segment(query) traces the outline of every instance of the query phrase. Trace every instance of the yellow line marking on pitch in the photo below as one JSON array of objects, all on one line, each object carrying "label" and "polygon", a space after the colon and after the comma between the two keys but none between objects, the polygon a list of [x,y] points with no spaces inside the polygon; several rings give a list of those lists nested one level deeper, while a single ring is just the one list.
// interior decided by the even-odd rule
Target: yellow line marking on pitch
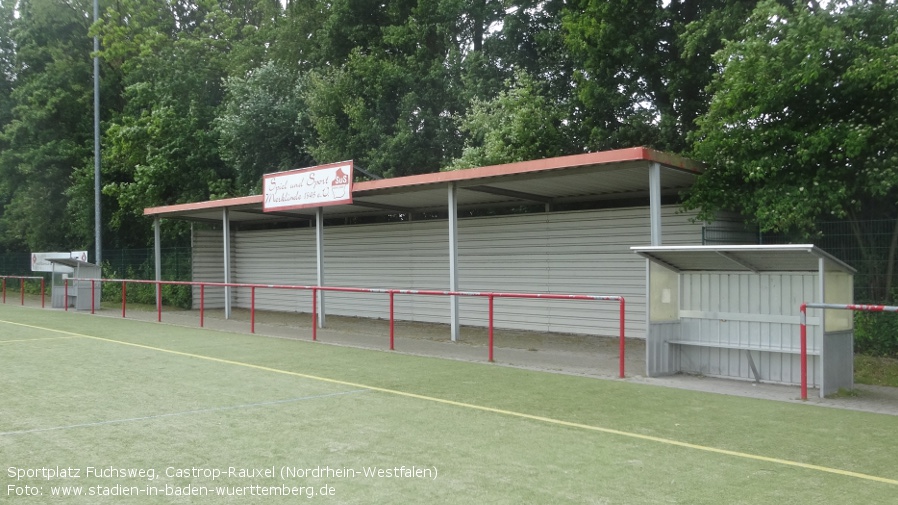
[{"label": "yellow line marking on pitch", "polygon": [[[55,340],[76,338],[80,336],[71,335],[71,336],[54,337],[38,338],[27,339],[5,340],[0,340],[0,344],[20,342],[29,342],[36,341]],[[9,323],[12,324],[18,324],[16,323]]]},{"label": "yellow line marking on pitch", "polygon": [[203,360],[293,376],[313,380],[357,388],[363,388],[388,394],[438,403],[447,405],[536,421],[556,425],[615,435],[712,453],[839,475],[898,486],[898,480],[851,471],[765,456],[718,448],[636,433],[566,421],[547,417],[444,399],[413,393],[367,385],[241,362],[112,339],[2,320],[0,321],[4,323],[79,337]]}]

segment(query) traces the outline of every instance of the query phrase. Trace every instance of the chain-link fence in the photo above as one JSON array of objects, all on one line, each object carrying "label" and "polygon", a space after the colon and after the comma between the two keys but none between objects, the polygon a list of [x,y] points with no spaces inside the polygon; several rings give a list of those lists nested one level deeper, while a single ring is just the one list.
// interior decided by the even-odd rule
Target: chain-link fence
[{"label": "chain-link fence", "polygon": [[835,221],[818,223],[819,236],[810,238],[793,237],[784,234],[762,233],[750,230],[736,230],[714,227],[706,227],[703,231],[703,243],[708,245],[812,243],[850,265],[856,269],[854,298],[857,303],[890,304],[895,301],[895,292],[898,287],[898,264],[894,242],[895,220],[875,220],[873,221]]},{"label": "chain-link fence", "polygon": [[[102,274],[103,278],[115,278],[151,280],[155,279],[155,257],[153,248],[144,249],[109,249],[103,251]],[[191,249],[187,246],[161,249],[163,280],[188,281],[192,280],[191,260]],[[1,252],[0,257],[0,275],[43,276],[49,283],[50,273],[31,272],[31,252]],[[191,308],[191,288],[184,286],[164,286],[163,291],[163,304],[187,308]],[[148,285],[134,285],[127,293],[129,303],[155,304],[154,286]],[[121,299],[121,288],[113,283],[103,288],[102,300],[113,301]],[[37,285],[27,284],[26,292],[38,290]],[[89,251],[88,261],[95,262],[93,251]]]},{"label": "chain-link fence", "polygon": [[[858,303],[896,305],[898,301],[898,239],[895,220],[873,220],[869,221],[835,221],[818,223],[819,236],[812,238],[791,237],[783,234],[760,233],[756,230],[736,230],[719,227],[706,227],[703,231],[703,243],[708,245],[753,244],[812,243],[855,268],[857,272],[854,277],[854,301]],[[898,315],[891,313],[879,313],[857,312],[855,316],[855,350],[860,353],[898,357]]]},{"label": "chain-link fence", "polygon": [[[144,249],[112,249],[103,251],[103,263],[104,277],[113,278],[148,279],[155,279],[155,257],[153,248]],[[187,247],[177,247],[161,249],[162,265],[162,279],[169,280],[189,281],[192,277],[191,268],[191,249]]]},{"label": "chain-link fence", "polygon": [[[151,247],[144,249],[111,249],[103,251],[103,277],[110,278],[155,279],[155,264],[154,251]],[[188,247],[162,248],[162,271],[164,280],[191,280],[191,249]],[[31,271],[31,252],[0,252],[0,275],[34,275]],[[89,251],[88,261],[95,262],[94,251]]]}]

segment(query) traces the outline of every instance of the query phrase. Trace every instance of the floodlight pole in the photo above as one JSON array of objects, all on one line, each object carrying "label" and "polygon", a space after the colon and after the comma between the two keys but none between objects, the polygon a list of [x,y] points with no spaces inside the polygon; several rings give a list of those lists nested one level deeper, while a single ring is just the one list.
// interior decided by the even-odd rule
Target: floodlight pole
[{"label": "floodlight pole", "polygon": [[[93,60],[94,82],[94,167],[95,171],[94,176],[94,186],[95,200],[94,204],[95,218],[95,263],[99,265],[102,260],[102,237],[101,214],[101,198],[100,187],[101,183],[100,162],[100,93],[99,70],[99,40],[96,34],[93,38],[93,46],[94,56]],[[98,0],[94,0],[93,5],[93,21],[95,25],[98,21],[99,14]]]}]

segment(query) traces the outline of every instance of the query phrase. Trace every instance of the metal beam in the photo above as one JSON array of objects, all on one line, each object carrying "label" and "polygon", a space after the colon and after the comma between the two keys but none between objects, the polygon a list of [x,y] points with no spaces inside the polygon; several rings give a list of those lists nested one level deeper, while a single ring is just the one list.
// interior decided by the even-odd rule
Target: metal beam
[{"label": "metal beam", "polygon": [[[102,227],[101,204],[101,167],[100,122],[100,84],[99,61],[99,40],[97,34],[93,38],[93,49],[94,53],[93,64],[94,111],[94,206],[95,228],[95,263],[99,266],[102,262]],[[93,1],[93,22],[97,23],[99,16],[98,0]]]},{"label": "metal beam", "polygon": [[[325,285],[324,254],[324,219],[322,206],[316,209],[316,246],[317,284],[319,287]],[[318,290],[318,315],[317,319],[319,328],[325,327],[325,300],[324,291]]]},{"label": "metal beam", "polygon": [[478,186],[473,186],[465,187],[462,189],[478,192],[502,196],[528,201],[547,204],[553,204],[554,198],[536,194],[482,185]]},{"label": "metal beam", "polygon": [[274,216],[295,219],[299,219],[311,221],[315,219],[315,215],[296,213],[271,211],[267,212],[259,209],[242,208],[240,209],[235,209],[235,212],[256,215]]},{"label": "metal beam", "polygon": [[370,202],[363,201],[356,198],[354,198],[351,205],[376,209],[383,210],[393,211],[403,213],[411,213],[413,209],[406,207]]},{"label": "metal beam", "polygon": [[661,208],[661,187],[660,164],[656,163],[652,163],[649,168],[649,183],[650,205],[650,228],[651,246],[662,246]]},{"label": "metal beam", "polygon": [[[157,215],[154,219],[154,258],[155,280],[160,282],[162,279],[161,264],[161,220]],[[159,306],[161,299],[160,295],[161,285],[157,283],[156,286],[156,299],[157,311],[161,309]]]},{"label": "metal beam", "polygon": [[758,268],[749,262],[734,256],[732,253],[717,251],[717,254],[727,259],[732,262],[745,268],[755,273],[759,273],[760,271]]},{"label": "metal beam", "polygon": [[[230,283],[231,279],[230,248],[231,250],[230,239],[230,227],[229,210],[226,206],[222,211],[223,254],[224,283]],[[225,312],[225,318],[230,320],[231,312],[231,288],[227,286],[224,288],[225,294],[225,304],[224,308]]]},{"label": "metal beam", "polygon": [[[457,199],[457,185],[454,183],[449,183],[448,188],[449,253],[449,291],[458,291],[458,222]],[[459,305],[457,296],[449,296],[450,308],[450,326],[451,340],[454,342],[458,340],[460,327],[459,320]]]}]

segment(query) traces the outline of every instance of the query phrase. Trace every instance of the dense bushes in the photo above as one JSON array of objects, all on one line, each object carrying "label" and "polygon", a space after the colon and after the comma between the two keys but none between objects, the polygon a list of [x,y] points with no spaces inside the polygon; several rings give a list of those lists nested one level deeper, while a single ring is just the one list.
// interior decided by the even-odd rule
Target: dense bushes
[{"label": "dense bushes", "polygon": [[[162,285],[162,305],[172,306],[187,309],[192,308],[192,291],[191,286],[183,285]],[[127,267],[124,273],[114,270],[107,262],[103,263],[103,278],[134,279],[153,279],[154,275],[152,263],[148,261],[138,267]],[[126,298],[128,303],[138,304],[155,305],[156,301],[156,295],[155,284],[135,283],[129,283],[126,287]],[[121,302],[122,294],[122,283],[104,283],[102,295],[102,300],[108,302]],[[166,257],[163,255],[163,272],[171,271],[165,267]]]},{"label": "dense bushes", "polygon": [[875,356],[893,357],[898,358],[898,313],[866,312],[855,312],[855,331],[854,336],[855,352]]}]

